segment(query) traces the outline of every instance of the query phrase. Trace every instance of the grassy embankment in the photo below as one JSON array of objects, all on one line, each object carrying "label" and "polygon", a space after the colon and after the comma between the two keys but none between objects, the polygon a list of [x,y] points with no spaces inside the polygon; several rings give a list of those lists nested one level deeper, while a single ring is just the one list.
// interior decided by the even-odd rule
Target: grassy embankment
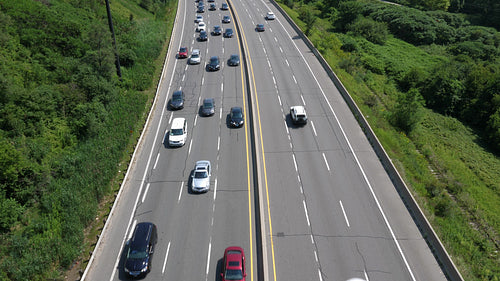
[{"label": "grassy embankment", "polygon": [[[123,155],[118,164],[119,169],[118,172],[109,185],[109,191],[101,202],[94,222],[85,229],[85,241],[83,247],[82,254],[78,259],[75,267],[70,269],[67,275],[76,277],[77,271],[83,271],[87,265],[89,255],[93,250],[106,219],[113,204],[116,195],[124,178],[125,173],[143,126],[156,92],[156,87],[159,80],[167,50],[176,13],[177,5],[178,1],[167,1],[167,6],[155,15],[145,10],[137,5],[136,1],[128,0],[120,0],[112,2],[111,7],[113,17],[118,17],[123,19],[133,17],[138,25],[135,36],[137,43],[135,51],[139,60],[145,62],[139,65],[135,65],[129,69],[122,69],[124,81],[133,84],[132,87],[142,87],[146,89],[143,92],[146,99],[141,101],[138,110],[142,117],[131,123],[130,137]],[[132,76],[137,77],[138,75],[141,79],[131,79]],[[134,85],[138,83],[144,83],[144,85]],[[128,111],[120,111],[120,115]],[[117,34],[118,38],[121,36]]]}]

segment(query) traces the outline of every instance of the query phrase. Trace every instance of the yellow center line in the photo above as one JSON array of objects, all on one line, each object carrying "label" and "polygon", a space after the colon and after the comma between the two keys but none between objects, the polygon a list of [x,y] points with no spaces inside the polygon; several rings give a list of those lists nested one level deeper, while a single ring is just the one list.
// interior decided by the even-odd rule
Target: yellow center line
[{"label": "yellow center line", "polygon": [[[240,60],[240,67],[241,79],[242,91],[243,107],[244,115],[245,137],[246,154],[247,174],[248,212],[249,224],[249,232],[250,254],[250,271],[251,281],[253,281],[254,277],[253,272],[254,272],[253,265],[253,252],[252,219],[252,199],[251,192],[252,188],[251,186],[250,165],[249,160],[250,162],[249,149],[248,132],[246,106],[246,101],[244,77],[244,73],[241,61],[242,61],[242,52],[240,44],[237,44],[239,52]],[[238,32],[235,32],[237,42],[239,42]]]},{"label": "yellow center line", "polygon": [[[272,225],[270,211],[269,194],[267,177],[265,156],[264,149],[259,105],[256,84],[252,61],[250,56],[249,49],[244,31],[240,25],[240,30],[242,34],[243,41],[247,51],[247,55],[249,63],[254,92],[256,101],[258,125],[259,130],[263,164],[264,178],[265,186],[268,217],[270,233],[271,254],[272,258],[273,274],[274,281],[277,281],[276,274],[275,257],[274,253],[273,236]],[[250,182],[249,160],[248,149],[248,139],[246,136],[247,158],[247,167],[248,183],[249,191],[248,189],[249,203],[249,211],[251,213]],[[253,281],[253,259],[252,246],[251,247],[251,280]],[[251,226],[251,215],[249,212],[250,227],[250,245],[252,245],[252,241]],[[236,11],[233,11],[239,23],[241,23],[238,15]],[[246,111],[245,101],[245,96],[243,93],[243,98],[244,102],[244,110]],[[241,58],[241,48],[239,43],[238,46]],[[241,71],[242,75],[242,82],[243,80],[243,71]],[[246,113],[245,111],[245,122],[246,124]],[[236,34],[238,40],[239,40],[237,32]],[[242,88],[244,88],[243,85],[245,83],[242,83]],[[246,135],[247,133],[246,129],[245,131]],[[264,281],[266,278],[264,276]]]}]

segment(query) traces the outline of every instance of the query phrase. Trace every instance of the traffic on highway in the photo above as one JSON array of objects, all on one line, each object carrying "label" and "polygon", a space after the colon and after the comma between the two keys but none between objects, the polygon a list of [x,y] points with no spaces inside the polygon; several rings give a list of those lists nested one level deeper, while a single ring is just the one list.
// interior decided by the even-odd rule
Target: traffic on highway
[{"label": "traffic on highway", "polygon": [[339,280],[447,280],[437,262],[352,113],[319,62],[290,24],[271,3],[262,0],[222,1],[187,0],[179,2],[176,21],[156,98],[115,205],[84,275],[83,280],[123,280],[134,278],[149,280]]}]

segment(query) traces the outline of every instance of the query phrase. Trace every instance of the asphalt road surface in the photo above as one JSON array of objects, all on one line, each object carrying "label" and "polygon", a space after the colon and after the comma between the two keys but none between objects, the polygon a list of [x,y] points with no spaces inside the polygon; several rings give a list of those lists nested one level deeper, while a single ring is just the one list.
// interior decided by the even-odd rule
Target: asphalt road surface
[{"label": "asphalt road surface", "polygon": [[[218,10],[202,13],[209,32],[217,25],[233,28],[236,34],[232,39],[209,34],[208,42],[199,42],[195,30],[196,2],[190,0],[179,2],[178,14],[170,48],[155,104],[128,175],[90,266],[85,274],[85,280],[126,280],[123,268],[128,240],[136,223],[146,221],[156,223],[159,233],[151,271],[144,280],[219,280],[223,251],[228,246],[240,246],[246,251],[247,280],[330,280],[341,281],[356,277],[368,280],[446,280],[435,259],[347,105],[312,53],[270,2],[258,0],[227,1],[232,8],[228,11],[219,10],[221,2],[217,2]],[[206,194],[191,193],[189,178],[197,160],[208,160],[212,162],[211,187]],[[184,147],[170,148],[166,137],[172,118],[185,117],[188,125],[188,137]],[[297,127],[291,123],[289,108],[294,105],[305,105],[309,119],[305,126]],[[246,124],[241,128],[229,128],[227,121],[229,111],[232,106],[243,106]],[[201,64],[191,66],[186,59],[176,59],[177,50],[182,46],[201,50]],[[176,112],[167,107],[172,92],[181,89],[186,96],[184,108]],[[201,117],[199,111],[203,98],[215,98],[216,112],[212,117]],[[230,68],[226,63],[231,54],[246,55],[246,64]],[[210,56],[220,56],[221,71],[209,72],[206,68]],[[275,11],[276,20],[266,21],[265,13]],[[257,203],[254,198],[260,198],[261,216],[256,218]],[[231,15],[232,23],[221,23],[222,15]],[[265,32],[257,32],[255,28],[260,22],[266,27]],[[255,140],[251,139],[251,121],[255,129]],[[265,234],[259,244],[260,230]],[[254,166],[260,178],[254,178]]]}]

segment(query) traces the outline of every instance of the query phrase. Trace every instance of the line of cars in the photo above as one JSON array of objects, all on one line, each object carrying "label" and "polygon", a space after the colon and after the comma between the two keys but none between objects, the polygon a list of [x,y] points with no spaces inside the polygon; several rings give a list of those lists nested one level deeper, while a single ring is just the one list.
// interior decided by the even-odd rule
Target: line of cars
[{"label": "line of cars", "polygon": [[[156,225],[150,222],[140,222],[135,227],[133,233],[126,246],[127,250],[126,259],[124,263],[124,272],[130,277],[135,278],[144,276],[151,271],[152,259],[158,239],[158,231]],[[226,247],[224,253],[222,270],[220,274],[222,281],[231,280],[245,280],[246,274],[245,257],[244,250],[240,247],[236,246]],[[195,163],[195,167],[191,174],[191,187],[193,192],[206,192],[210,189],[211,167],[210,161],[206,160],[200,160]],[[168,141],[170,147],[183,146],[187,138],[187,122],[185,118],[179,117],[173,119],[168,135]],[[173,92],[169,105],[172,110],[179,110],[184,108],[185,95],[181,89]],[[241,107],[232,107],[229,116],[231,126],[239,127],[243,126],[243,112]],[[214,98],[205,98],[200,109],[200,116],[211,116],[215,114],[215,102]],[[199,40],[202,41],[207,40],[206,26],[201,15],[197,15],[195,20],[198,24],[196,31],[200,31]],[[207,66],[208,70],[214,71],[220,69],[220,61],[218,56],[212,56]],[[189,64],[201,64],[200,50],[194,48],[189,59]],[[233,66],[239,65],[239,56],[233,53],[228,61],[228,65]],[[177,55],[179,59],[188,57],[188,47],[181,47]],[[213,35],[220,35],[222,28],[216,26],[213,31]],[[232,37],[232,29],[227,29],[224,33],[224,37]],[[228,16],[223,18],[223,23],[230,23],[230,17]],[[222,3],[221,10],[228,10],[227,3]],[[204,5],[198,5],[198,12],[204,12]],[[213,3],[210,9],[214,9],[215,3]],[[214,2],[214,0],[208,0],[208,2]]]}]

